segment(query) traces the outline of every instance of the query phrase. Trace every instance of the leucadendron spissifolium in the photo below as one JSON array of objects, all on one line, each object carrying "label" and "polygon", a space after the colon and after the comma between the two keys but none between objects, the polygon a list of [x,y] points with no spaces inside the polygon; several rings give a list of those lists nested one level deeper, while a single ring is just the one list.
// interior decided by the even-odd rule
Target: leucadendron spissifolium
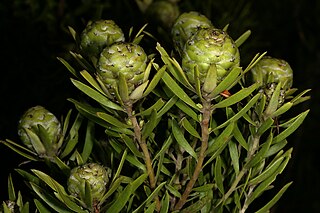
[{"label": "leucadendron spissifolium", "polygon": [[[42,212],[55,210],[61,212],[203,212],[248,212],[253,211],[251,204],[267,190],[271,190],[275,180],[284,170],[291,156],[292,148],[287,148],[288,137],[294,133],[308,114],[308,110],[297,115],[284,115],[294,106],[310,98],[306,94],[309,90],[298,93],[292,84],[292,71],[289,65],[282,60],[265,57],[266,53],[256,54],[248,65],[242,64],[241,47],[252,32],[248,30],[236,39],[230,37],[227,26],[222,28],[214,27],[215,21],[195,11],[181,14],[173,25],[170,36],[175,47],[158,43],[153,46],[145,48],[144,37],[149,34],[146,25],[133,36],[135,30],[130,28],[128,39],[103,43],[87,42],[87,38],[96,39],[90,32],[84,42],[93,46],[87,49],[79,42],[78,51],[70,52],[78,64],[74,65],[59,57],[59,59],[73,75],[72,82],[81,92],[79,100],[69,99],[80,113],[68,132],[63,124],[63,135],[68,135],[60,150],[58,156],[54,156],[54,162],[46,172],[34,169],[30,172],[18,170],[28,181],[29,186],[37,196],[35,203],[37,209]],[[257,209],[257,213],[269,211],[291,184],[291,181],[274,194],[273,198]],[[77,33],[69,27],[72,37],[77,38]],[[94,57],[89,57],[91,50],[95,50]],[[11,141],[5,141],[6,146],[12,145]],[[106,174],[104,168],[110,168]]]}]

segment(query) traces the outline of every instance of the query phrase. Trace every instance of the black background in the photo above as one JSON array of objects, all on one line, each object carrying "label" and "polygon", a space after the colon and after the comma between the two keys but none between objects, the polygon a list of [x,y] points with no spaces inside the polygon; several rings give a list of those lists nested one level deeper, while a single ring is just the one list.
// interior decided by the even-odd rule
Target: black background
[{"label": "black background", "polygon": [[[72,86],[69,80],[70,74],[55,57],[60,56],[65,57],[69,45],[73,42],[66,30],[66,26],[70,25],[81,31],[85,23],[97,10],[96,4],[104,6],[104,12],[102,18],[115,20],[125,31],[131,26],[142,26],[145,22],[133,1],[82,1],[32,1],[38,7],[32,7],[22,1],[14,0],[12,1],[1,1],[0,8],[0,139],[8,138],[17,141],[16,126],[19,118],[26,109],[35,105],[42,105],[57,115],[65,115],[69,109],[74,107],[65,99],[76,96],[77,92]],[[277,181],[280,186],[289,181],[295,181],[272,211],[277,212],[320,212],[320,167],[318,163],[320,143],[319,138],[319,129],[320,114],[318,109],[320,89],[318,81],[320,74],[319,30],[320,26],[320,2],[315,0],[291,0],[247,1],[246,7],[240,8],[240,3],[219,0],[201,2],[210,2],[214,10],[209,13],[208,8],[204,9],[204,4],[189,4],[183,5],[185,10],[194,9],[207,14],[218,28],[230,23],[229,31],[231,35],[236,37],[246,30],[251,29],[253,33],[241,51],[245,54],[244,63],[257,53],[267,51],[269,55],[287,60],[290,64],[294,71],[294,86],[301,90],[311,88],[312,99],[296,107],[292,113],[300,112],[310,108],[311,110],[303,125],[289,138],[290,144],[294,149],[291,161],[286,169]],[[0,161],[1,165],[0,182],[0,200],[7,200],[7,176],[24,160],[4,145],[0,145]],[[60,2],[49,6],[51,2]],[[243,13],[238,12],[247,10]]]}]

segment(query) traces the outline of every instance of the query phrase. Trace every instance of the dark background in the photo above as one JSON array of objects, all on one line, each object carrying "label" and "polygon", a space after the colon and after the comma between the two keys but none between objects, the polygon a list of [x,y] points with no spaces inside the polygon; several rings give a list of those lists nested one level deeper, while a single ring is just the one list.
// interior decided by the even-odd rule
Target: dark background
[{"label": "dark background", "polygon": [[[2,0],[0,4],[0,139],[18,140],[16,129],[19,118],[26,109],[35,105],[42,105],[57,115],[66,115],[67,111],[73,107],[66,99],[77,95],[77,91],[72,86],[69,80],[70,74],[56,58],[58,56],[68,59],[67,51],[72,48],[73,41],[67,30],[67,26],[73,26],[79,33],[84,27],[84,23],[90,19],[100,16],[105,19],[114,19],[127,33],[130,26],[140,27],[146,22],[133,0],[103,1],[39,0],[24,1],[20,0]],[[294,71],[294,86],[301,90],[311,88],[312,99],[300,105],[296,106],[292,113],[297,113],[307,109],[311,110],[303,125],[289,138],[290,146],[294,147],[292,158],[287,168],[276,182],[280,187],[290,180],[295,181],[272,211],[277,212],[320,212],[320,167],[318,163],[320,143],[319,138],[319,130],[320,113],[318,109],[320,89],[318,82],[320,75],[320,32],[320,1],[314,0],[281,0],[258,1],[250,0],[244,1],[212,0],[195,1],[180,0],[181,10],[197,10],[210,17],[215,26],[221,28],[230,22],[229,33],[235,38],[248,29],[252,29],[252,34],[241,50],[244,65],[257,53],[267,51],[269,55],[287,60],[290,64]],[[0,145],[0,161],[1,165],[0,182],[0,200],[7,200],[7,176],[24,160],[4,145]]]}]

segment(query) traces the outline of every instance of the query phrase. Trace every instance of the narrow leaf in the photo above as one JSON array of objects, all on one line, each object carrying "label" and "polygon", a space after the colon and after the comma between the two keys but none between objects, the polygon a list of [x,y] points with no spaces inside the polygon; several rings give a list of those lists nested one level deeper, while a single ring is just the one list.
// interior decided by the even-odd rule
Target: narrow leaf
[{"label": "narrow leaf", "polygon": [[214,98],[216,96],[225,90],[226,90],[232,85],[239,75],[242,70],[240,67],[234,67],[227,75],[214,89],[210,95],[210,97]]},{"label": "narrow leaf", "polygon": [[165,83],[170,89],[174,94],[187,104],[196,109],[199,110],[199,109],[195,103],[193,101],[184,91],[170,76],[169,74],[165,72],[162,79]]},{"label": "narrow leaf", "polygon": [[142,134],[142,138],[145,139],[149,137],[153,131],[157,124],[157,112],[155,111],[154,110],[151,114],[150,118],[149,118],[147,123],[143,126],[141,134]]},{"label": "narrow leaf", "polygon": [[16,201],[16,196],[13,183],[11,174],[9,174],[8,179],[8,196],[10,201]]},{"label": "narrow leaf", "polygon": [[160,69],[159,69],[152,79],[150,83],[146,89],[143,94],[143,97],[147,96],[148,94],[154,90],[158,83],[161,79],[164,73],[165,73],[166,67],[167,66],[164,66]]},{"label": "narrow leaf", "polygon": [[201,137],[198,132],[192,125],[188,120],[188,119],[184,117],[184,118],[181,119],[181,123],[184,128],[193,136],[199,139],[201,139]]},{"label": "narrow leaf", "polygon": [[34,199],[34,202],[38,211],[41,213],[51,213],[51,211],[46,208],[41,202],[36,199]]},{"label": "narrow leaf", "polygon": [[205,80],[203,84],[203,88],[202,88],[204,92],[209,93],[210,93],[214,90],[217,85],[217,69],[215,64],[211,64],[208,70]]},{"label": "narrow leaf", "polygon": [[72,83],[80,90],[90,97],[91,98],[95,100],[106,107],[117,110],[121,111],[125,111],[120,106],[111,101],[106,97],[97,91],[79,81],[72,79],[71,78]]},{"label": "narrow leaf", "polygon": [[126,145],[135,156],[138,157],[142,158],[143,157],[141,153],[138,149],[132,138],[131,138],[124,134],[120,134],[120,136]]},{"label": "narrow leaf", "polygon": [[268,116],[273,114],[277,109],[279,105],[279,100],[281,85],[281,83],[279,83],[275,89],[275,90],[272,95],[268,105],[265,111],[265,115]]},{"label": "narrow leaf", "polygon": [[236,46],[238,47],[242,45],[248,38],[251,34],[251,32],[252,31],[248,30],[240,36],[235,42]]},{"label": "narrow leaf", "polygon": [[172,120],[172,131],[175,138],[179,145],[187,152],[193,157],[197,160],[197,155],[189,143],[185,138],[177,122],[173,119]]},{"label": "narrow leaf", "polygon": [[211,141],[213,142],[209,142],[209,146],[206,153],[209,155],[210,154],[214,152],[220,148],[222,144],[226,143],[225,142],[230,140],[232,136],[232,133],[234,128],[234,124],[233,122],[229,124],[220,135]]},{"label": "narrow leaf", "polygon": [[108,208],[107,212],[117,213],[120,212],[128,201],[130,197],[134,192],[135,194],[136,189],[144,182],[148,175],[147,174],[143,174],[140,176],[135,180],[131,183],[128,184],[125,188],[119,195],[119,197],[122,199],[118,199]]},{"label": "narrow leaf", "polygon": [[236,174],[237,177],[239,173],[239,155],[237,146],[235,142],[231,141],[228,144],[229,152],[231,159],[232,164]]},{"label": "narrow leaf", "polygon": [[253,84],[253,85],[247,88],[244,88],[229,97],[218,103],[213,106],[215,108],[224,108],[232,105],[236,103],[237,103],[245,98],[251,94],[258,86],[258,84]]},{"label": "narrow leaf", "polygon": [[293,182],[290,182],[288,183],[273,197],[267,204],[257,211],[254,213],[264,213],[269,211],[278,201],[288,188],[292,183]]},{"label": "narrow leaf", "polygon": [[281,142],[294,132],[302,123],[306,117],[310,110],[308,110],[300,114],[297,118],[292,124],[273,139],[273,143]]},{"label": "narrow leaf", "polygon": [[97,112],[97,116],[101,118],[105,121],[119,128],[129,128],[132,127],[128,125],[124,122],[120,121],[116,118],[113,116],[103,112]]},{"label": "narrow leaf", "polygon": [[221,172],[222,165],[220,156],[217,156],[215,166],[215,181],[217,185],[217,187],[222,194],[224,194],[223,178],[222,171]]},{"label": "narrow leaf", "polygon": [[86,132],[84,145],[83,150],[81,154],[81,156],[84,162],[87,162],[92,151],[93,146],[95,138],[94,133],[94,129],[95,125],[92,121],[88,121]]},{"label": "narrow leaf", "polygon": [[229,124],[229,123],[234,122],[236,121],[244,115],[258,100],[260,96],[260,94],[256,94],[246,105],[245,107],[244,107],[237,113],[229,119],[222,124],[213,129],[213,131],[224,127]]}]

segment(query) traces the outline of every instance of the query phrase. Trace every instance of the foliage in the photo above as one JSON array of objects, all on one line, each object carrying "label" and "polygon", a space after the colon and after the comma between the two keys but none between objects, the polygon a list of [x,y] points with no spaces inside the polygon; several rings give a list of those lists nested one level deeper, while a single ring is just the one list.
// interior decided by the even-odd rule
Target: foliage
[{"label": "foliage", "polygon": [[[183,56],[168,47],[170,42],[155,40],[165,34],[167,39],[172,36],[160,24],[156,35],[148,32],[148,24],[138,30],[130,28],[125,42],[139,45],[150,44],[146,49],[148,62],[143,71],[138,73],[120,74],[116,77],[111,90],[98,73],[97,58],[86,57],[78,45],[70,54],[72,59],[68,60],[58,57],[58,59],[72,75],[71,82],[80,92],[80,98],[68,98],[78,112],[72,116],[73,110],[69,111],[65,117],[61,119],[62,131],[58,141],[62,143],[57,152],[43,155],[17,142],[7,139],[0,142],[26,158],[31,169],[16,169],[32,192],[32,205],[40,212],[123,212],[245,212],[257,198],[261,197],[265,191],[272,189],[275,180],[283,171],[291,158],[292,148],[287,147],[287,139],[303,122],[310,110],[299,113],[293,117],[286,116],[287,112],[296,105],[309,99],[308,90],[298,92],[297,88],[288,88],[283,92],[281,82],[269,82],[266,86],[252,80],[251,71],[267,53],[257,53],[246,66],[242,63],[227,68],[223,67],[226,74],[218,79],[217,64],[210,64],[208,70],[201,70],[196,64],[192,69],[192,82],[186,73],[182,61]],[[68,191],[67,180],[72,169],[92,162],[99,163],[110,169],[110,180],[97,200],[92,199],[92,191],[87,180],[80,188],[80,198]],[[20,192],[16,197],[11,177],[9,176],[8,192],[10,200],[2,204],[4,212],[12,212],[8,203],[13,202],[21,212],[29,212],[29,202],[23,203]],[[255,211],[266,212],[276,203],[291,184],[290,181],[274,194],[273,198]],[[39,132],[30,131],[29,135],[38,134],[37,143],[40,146],[48,144],[48,135],[39,127]],[[248,29],[233,44],[240,50],[251,33]],[[69,31],[76,44],[80,44],[81,35],[69,26]],[[151,2],[136,0],[143,15]],[[139,81],[128,81],[128,74],[140,75]],[[228,34],[228,24],[220,30]],[[271,92],[269,83],[275,83]],[[279,102],[283,94],[285,99]]]}]

